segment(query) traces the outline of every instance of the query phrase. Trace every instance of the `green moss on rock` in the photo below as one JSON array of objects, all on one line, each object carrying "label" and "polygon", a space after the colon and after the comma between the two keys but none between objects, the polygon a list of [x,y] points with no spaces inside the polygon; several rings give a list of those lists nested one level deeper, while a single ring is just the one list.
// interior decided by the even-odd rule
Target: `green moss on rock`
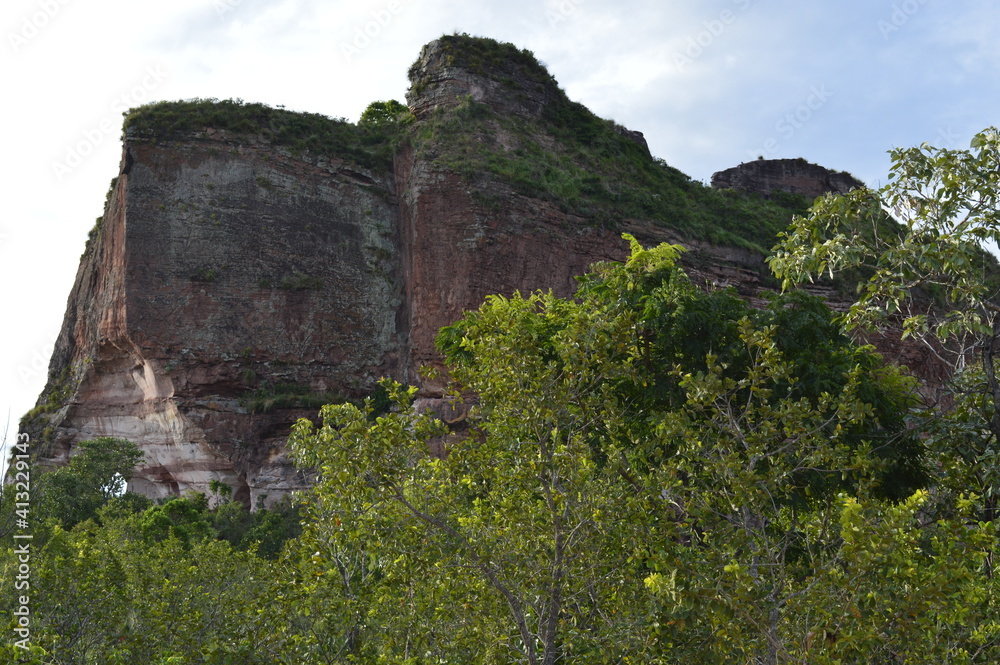
[{"label": "green moss on rock", "polygon": [[337,119],[314,113],[295,112],[258,103],[248,103],[238,99],[193,99],[178,101],[162,101],[131,109],[125,115],[124,134],[160,140],[177,139],[209,128],[260,137],[274,144],[287,147],[294,151],[307,151],[314,154],[346,159],[366,168],[382,170],[390,165],[393,142],[398,129],[390,125],[356,125],[342,118]]}]

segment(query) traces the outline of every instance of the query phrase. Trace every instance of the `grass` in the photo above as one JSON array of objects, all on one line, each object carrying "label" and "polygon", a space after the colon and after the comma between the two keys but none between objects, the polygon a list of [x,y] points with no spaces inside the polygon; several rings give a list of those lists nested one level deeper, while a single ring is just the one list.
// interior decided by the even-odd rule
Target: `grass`
[{"label": "grass", "polygon": [[210,283],[215,281],[219,276],[220,272],[218,269],[210,267],[203,267],[198,269],[195,273],[191,275],[190,280],[197,282]]},{"label": "grass", "polygon": [[[749,193],[713,189],[694,180],[662,161],[651,157],[642,146],[619,132],[613,122],[599,118],[579,104],[565,100],[549,103],[540,124],[532,125],[515,118],[499,116],[487,106],[466,98],[454,109],[439,111],[415,127],[410,138],[418,154],[464,176],[473,186],[485,173],[525,196],[551,201],[565,212],[587,218],[593,224],[615,228],[623,219],[645,219],[676,230],[686,237],[767,253],[777,233],[787,227],[793,214],[804,214],[811,202],[798,195],[778,195],[768,199]],[[494,138],[501,134],[514,138],[515,147],[507,149]]]},{"label": "grass", "polygon": [[336,119],[319,114],[295,112],[258,103],[248,103],[238,99],[189,99],[191,100],[157,102],[131,109],[125,114],[124,131],[159,140],[180,139],[209,127],[239,134],[256,135],[277,145],[288,147],[293,151],[346,159],[365,168],[383,170],[389,168],[399,128],[393,125],[356,125],[342,118]]},{"label": "grass", "polygon": [[[306,385],[283,382],[276,383],[264,382],[257,388],[246,393],[240,400],[241,405],[253,414],[264,414],[279,409],[318,409],[327,404],[338,404],[350,402],[360,407],[365,399],[350,399],[341,393],[330,391],[316,391]],[[388,412],[392,404],[385,389],[379,385],[375,387],[369,397],[372,401],[372,418]]]},{"label": "grass", "polygon": [[323,282],[318,278],[310,276],[300,272],[294,272],[292,275],[284,277],[279,284],[279,288],[286,290],[298,291],[305,290],[318,290],[322,288]]},{"label": "grass", "polygon": [[[45,424],[44,416],[58,411],[66,405],[71,393],[71,385],[73,381],[73,372],[71,366],[64,366],[57,378],[46,386],[47,394],[43,392],[46,397],[45,401],[30,409],[20,420],[19,425],[20,431],[36,432],[41,429],[40,441],[45,444],[50,444],[52,440],[53,429],[51,424]],[[41,449],[47,455],[48,445]]]},{"label": "grass", "polygon": [[[451,67],[459,67],[477,75],[492,78],[500,82],[506,88],[515,89],[522,85],[550,85],[555,87],[555,80],[545,67],[541,65],[530,50],[521,49],[510,43],[487,38],[471,36],[464,34],[445,35],[438,39],[440,52],[444,54],[444,65]],[[430,81],[419,77],[419,59],[409,68],[409,77],[414,86],[414,91],[419,93]]]}]

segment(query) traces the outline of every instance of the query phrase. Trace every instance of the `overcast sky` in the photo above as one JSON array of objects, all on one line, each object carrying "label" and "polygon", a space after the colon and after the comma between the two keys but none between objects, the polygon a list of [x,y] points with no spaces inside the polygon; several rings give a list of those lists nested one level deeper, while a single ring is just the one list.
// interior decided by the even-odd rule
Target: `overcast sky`
[{"label": "overcast sky", "polygon": [[870,185],[885,181],[888,149],[921,143],[965,148],[974,132],[1000,123],[1000,4],[989,0],[851,0],[807,2],[784,0],[483,0],[172,0],[168,3],[127,0],[4,0],[0,15],[0,86],[7,101],[0,106],[5,135],[2,168],[4,214],[0,216],[0,260],[4,321],[0,363],[0,419],[16,422],[34,403],[44,383],[47,363],[89,229],[100,214],[108,182],[119,170],[121,110],[155,100],[201,97],[238,98],[356,120],[368,103],[380,99],[404,99],[407,70],[424,43],[453,31],[491,37],[533,50],[570,96],[599,114],[645,134],[652,153],[698,180],[708,181],[714,172],[757,157],[802,157],[831,168],[849,171]]}]

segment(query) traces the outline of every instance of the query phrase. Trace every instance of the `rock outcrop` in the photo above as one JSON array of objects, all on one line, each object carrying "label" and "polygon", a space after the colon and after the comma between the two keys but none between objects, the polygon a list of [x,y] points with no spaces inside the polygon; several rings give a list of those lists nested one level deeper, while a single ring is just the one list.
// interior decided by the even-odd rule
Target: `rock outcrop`
[{"label": "rock outcrop", "polygon": [[[646,243],[684,242],[688,269],[697,283],[734,285],[751,299],[763,288],[764,258],[753,251],[694,240],[657,220],[623,218],[616,229],[482,172],[462,173],[448,160],[436,159],[441,147],[403,143],[385,162],[359,159],[348,149],[321,154],[281,144],[282,127],[240,132],[208,124],[173,132],[126,131],[121,171],[83,256],[51,364],[48,385],[23,426],[49,445],[47,464],[64,464],[80,440],[106,434],[135,440],[146,454],[130,488],[155,498],[191,490],[207,492],[212,479],[230,484],[236,497],[258,508],[310,482],[288,459],[284,447],[290,426],[300,416],[315,417],[317,404],[369,395],[382,375],[421,385],[421,408],[441,410],[442,384],[419,379],[418,368],[439,362],[433,343],[438,331],[491,294],[550,288],[560,295],[572,294],[579,276],[595,261],[623,259],[627,248],[620,235],[627,230]],[[450,110],[484,105],[499,117],[534,123],[570,108],[563,92],[527,51],[501,50],[451,37],[428,44],[411,70],[412,85],[407,100],[417,123],[434,122]],[[729,182],[770,186],[780,176],[807,192],[838,188],[841,181],[817,180],[794,170]],[[523,141],[498,125],[468,138],[473,145],[495,145],[507,155],[525,149]],[[638,144],[649,155],[641,134],[613,126],[614,133]],[[537,142],[552,145],[555,139],[539,130]]]},{"label": "rock outcrop", "polygon": [[156,497],[191,489],[206,490],[211,479],[225,481],[247,502],[266,491],[275,497],[303,485],[304,479],[284,458],[283,449],[293,411],[254,413],[266,400],[303,394],[357,396],[369,392],[378,376],[400,374],[404,338],[397,209],[391,179],[334,162],[293,157],[267,144],[234,139],[221,132],[207,132],[183,142],[166,144],[128,135],[122,172],[115,182],[106,212],[83,257],[51,367],[62,379],[68,398],[54,420],[52,458],[63,460],[77,440],[99,435],[121,436],[139,442],[147,456],[132,489]]},{"label": "rock outcrop", "polygon": [[848,173],[833,171],[800,158],[796,159],[754,160],[713,174],[711,180],[712,187],[722,189],[733,189],[757,193],[768,196],[777,191],[801,195],[811,200],[826,193],[843,194],[864,185]]},{"label": "rock outcrop", "polygon": [[495,49],[483,40],[465,40],[452,37],[432,41],[424,47],[408,73],[411,84],[407,99],[410,109],[418,119],[426,118],[433,110],[453,108],[467,99],[486,104],[499,113],[516,116],[524,120],[533,121],[539,118],[547,105],[560,99],[563,95],[554,79],[529,51],[511,48]]}]

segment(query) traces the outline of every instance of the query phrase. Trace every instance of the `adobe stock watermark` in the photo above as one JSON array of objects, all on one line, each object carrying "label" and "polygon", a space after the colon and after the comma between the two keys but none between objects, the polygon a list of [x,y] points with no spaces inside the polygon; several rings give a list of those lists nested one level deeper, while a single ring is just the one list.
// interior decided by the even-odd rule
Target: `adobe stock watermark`
[{"label": "adobe stock watermark", "polygon": [[729,25],[736,23],[739,13],[743,12],[751,6],[751,0],[731,0],[736,9],[723,9],[716,18],[702,21],[703,29],[696,34],[688,37],[687,43],[682,52],[675,53],[674,62],[678,69],[682,71],[705,53],[725,31]]},{"label": "adobe stock watermark", "polygon": [[[811,86],[809,94],[803,103],[777,121],[775,125],[775,131],[785,140],[791,139],[795,133],[813,118],[814,114],[822,108],[833,95],[825,85]],[[770,157],[777,153],[781,145],[778,137],[772,136],[763,142],[762,147],[758,150],[748,150],[751,159],[756,159],[762,157]]]},{"label": "adobe stock watermark", "polygon": [[553,28],[562,23],[570,19],[580,6],[586,0],[559,0],[555,5],[554,9],[546,9],[546,16],[550,26]]},{"label": "adobe stock watermark", "polygon": [[899,31],[920,9],[929,0],[903,0],[903,2],[892,5],[892,11],[888,19],[881,19],[877,22],[877,26],[884,40],[888,40],[892,34]]},{"label": "adobe stock watermark", "polygon": [[940,148],[952,149],[959,145],[962,140],[961,136],[956,133],[951,126],[946,126],[948,127],[939,128],[936,138],[932,143],[935,147]]},{"label": "adobe stock watermark", "polygon": [[11,449],[11,466],[8,472],[15,500],[16,530],[13,534],[14,547],[13,553],[16,558],[17,566],[12,585],[16,592],[13,614],[13,631],[16,638],[13,643],[16,647],[26,651],[30,648],[31,626],[31,543],[33,536],[31,532],[29,519],[31,503],[31,475],[29,447],[30,437],[24,433],[20,433]]},{"label": "adobe stock watermark", "polygon": [[360,25],[354,27],[353,39],[350,43],[341,41],[340,48],[345,58],[348,63],[352,62],[353,58],[359,55],[390,26],[393,21],[402,11],[403,7],[400,0],[390,0],[383,9],[376,10],[370,13],[371,19]]},{"label": "adobe stock watermark", "polygon": [[213,6],[220,20],[225,20],[226,15],[234,11],[238,6],[242,4],[243,0],[214,0]]},{"label": "adobe stock watermark", "polygon": [[39,378],[45,379],[48,375],[48,371],[49,361],[57,340],[57,332],[51,332],[45,337],[46,341],[41,344],[32,351],[28,360],[19,364],[17,368],[17,372],[24,386],[29,387],[33,381]]},{"label": "adobe stock watermark", "polygon": [[24,46],[44,30],[59,13],[64,6],[68,4],[70,0],[39,0],[36,4],[38,9],[22,17],[17,30],[8,32],[8,40],[15,54]]},{"label": "adobe stock watermark", "polygon": [[156,89],[168,78],[169,74],[160,64],[147,66],[141,79],[138,83],[114,99],[111,104],[109,117],[102,120],[95,126],[82,131],[82,138],[69,146],[63,159],[52,163],[53,172],[59,182],[68,174],[81,165],[109,135],[115,138],[119,135],[122,115],[129,109],[147,102],[151,99],[152,92]]}]

